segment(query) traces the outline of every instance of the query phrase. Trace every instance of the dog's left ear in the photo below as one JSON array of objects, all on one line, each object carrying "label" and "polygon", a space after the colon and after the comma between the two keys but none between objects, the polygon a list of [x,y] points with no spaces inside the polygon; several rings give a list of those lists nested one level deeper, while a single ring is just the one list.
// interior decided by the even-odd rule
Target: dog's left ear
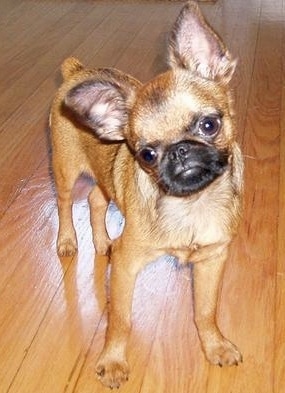
[{"label": "dog's left ear", "polygon": [[221,40],[208,24],[202,14],[197,4],[190,0],[182,9],[176,21],[170,34],[169,49],[169,63],[172,68],[178,67],[186,69],[203,78],[219,81],[226,84],[230,81],[234,72],[236,65],[236,60],[233,60],[232,57]]}]

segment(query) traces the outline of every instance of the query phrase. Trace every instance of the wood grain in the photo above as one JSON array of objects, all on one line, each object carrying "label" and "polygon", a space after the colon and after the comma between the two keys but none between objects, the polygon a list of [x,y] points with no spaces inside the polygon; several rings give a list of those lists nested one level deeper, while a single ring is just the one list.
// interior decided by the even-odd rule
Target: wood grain
[{"label": "wood grain", "polygon": [[[94,370],[96,359],[103,345],[106,322],[106,282],[108,275],[106,260],[94,254],[86,197],[90,186],[88,180],[80,179],[74,191],[74,214],[79,243],[78,258],[61,260],[56,256],[55,245],[58,222],[54,188],[50,167],[50,147],[47,123],[50,102],[60,82],[59,65],[66,56],[75,55],[89,66],[115,66],[145,81],[166,68],[165,59],[166,35],[181,7],[181,1],[108,1],[60,0],[56,1],[2,0],[0,16],[0,150],[0,393],[88,393],[108,391],[97,381]],[[208,364],[202,352],[193,320],[191,277],[191,268],[178,268],[172,259],[164,258],[151,264],[141,273],[137,282],[133,306],[133,327],[129,351],[131,374],[129,382],[120,389],[122,393],[229,393],[280,393],[285,391],[285,241],[285,75],[284,60],[285,50],[284,5],[282,0],[257,0],[245,2],[241,0],[219,0],[214,3],[201,2],[202,9],[239,60],[238,70],[233,83],[236,93],[237,123],[246,163],[244,214],[239,233],[235,240],[225,273],[219,308],[219,321],[224,333],[240,347],[245,361],[238,367],[221,369]],[[112,217],[109,224],[112,231],[117,228],[119,221]]]}]

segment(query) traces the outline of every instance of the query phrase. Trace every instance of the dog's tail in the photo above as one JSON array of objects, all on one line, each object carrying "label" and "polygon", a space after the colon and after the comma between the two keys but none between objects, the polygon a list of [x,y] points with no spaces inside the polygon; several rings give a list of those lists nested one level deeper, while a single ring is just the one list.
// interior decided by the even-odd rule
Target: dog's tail
[{"label": "dog's tail", "polygon": [[81,62],[77,59],[73,57],[68,57],[70,58],[65,59],[61,66],[61,71],[64,81],[68,80],[75,74],[80,71],[84,68]]}]

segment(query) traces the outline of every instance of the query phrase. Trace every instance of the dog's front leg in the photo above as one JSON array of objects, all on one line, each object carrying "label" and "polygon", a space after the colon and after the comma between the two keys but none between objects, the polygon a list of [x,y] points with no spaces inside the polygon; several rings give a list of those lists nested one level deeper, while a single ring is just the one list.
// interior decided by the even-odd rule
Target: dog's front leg
[{"label": "dog's front leg", "polygon": [[104,348],[99,358],[96,368],[97,375],[103,384],[111,388],[117,388],[128,379],[129,369],[126,354],[127,344],[131,328],[131,317],[132,301],[136,278],[139,270],[141,255],[135,250],[134,243],[129,246],[125,245],[124,236],[113,243],[111,257],[110,299],[108,314],[108,323]]},{"label": "dog's front leg", "polygon": [[227,258],[227,247],[218,247],[217,252],[212,252],[209,260],[196,263],[193,270],[194,286],[195,321],[204,352],[208,360],[213,364],[221,366],[226,365],[236,365],[242,361],[242,357],[236,346],[224,337],[217,326],[216,317],[217,307],[220,285],[222,279],[225,262]]}]

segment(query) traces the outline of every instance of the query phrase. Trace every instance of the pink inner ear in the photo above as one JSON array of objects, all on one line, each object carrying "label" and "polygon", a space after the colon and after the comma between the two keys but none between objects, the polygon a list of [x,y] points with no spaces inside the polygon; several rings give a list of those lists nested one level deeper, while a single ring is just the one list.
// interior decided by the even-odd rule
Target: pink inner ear
[{"label": "pink inner ear", "polygon": [[119,86],[107,81],[90,80],[82,83],[72,89],[68,94],[65,100],[66,105],[78,115],[80,121],[94,130],[97,135],[102,138],[112,140],[120,140],[124,139],[123,130],[127,122],[127,114],[125,100],[122,91]]},{"label": "pink inner ear", "polygon": [[187,54],[187,56],[191,57],[191,61],[196,65],[198,69],[205,70],[216,66],[217,62],[222,56],[223,49],[219,43],[218,39],[215,34],[197,14],[188,13],[184,18],[180,26],[179,36],[177,37],[179,48],[180,46],[182,52]]},{"label": "pink inner ear", "polygon": [[96,100],[100,99],[101,94],[104,88],[99,82],[99,84],[93,81],[86,81],[74,87],[67,95],[65,99],[66,105],[76,113],[80,115],[86,114],[94,102]]},{"label": "pink inner ear", "polygon": [[106,139],[114,139],[119,140],[124,139],[122,134],[122,130],[125,126],[127,122],[127,115],[123,100],[121,100],[117,97],[109,97],[108,101],[105,96],[105,99],[94,103],[90,109],[89,116],[91,122],[96,125],[98,134]]},{"label": "pink inner ear", "polygon": [[91,85],[87,88],[82,91],[81,103],[85,108],[85,110],[92,110],[90,109],[97,105],[98,110],[102,112],[104,107],[106,116],[107,114],[108,101],[114,99],[118,94],[113,87],[109,85],[105,85],[100,82],[99,83],[95,83]]},{"label": "pink inner ear", "polygon": [[196,3],[188,3],[182,10],[175,24],[171,34],[170,49],[170,62],[176,66],[181,66],[205,78],[213,79],[217,78],[229,81],[235,67],[223,43],[217,35],[206,22]]}]

